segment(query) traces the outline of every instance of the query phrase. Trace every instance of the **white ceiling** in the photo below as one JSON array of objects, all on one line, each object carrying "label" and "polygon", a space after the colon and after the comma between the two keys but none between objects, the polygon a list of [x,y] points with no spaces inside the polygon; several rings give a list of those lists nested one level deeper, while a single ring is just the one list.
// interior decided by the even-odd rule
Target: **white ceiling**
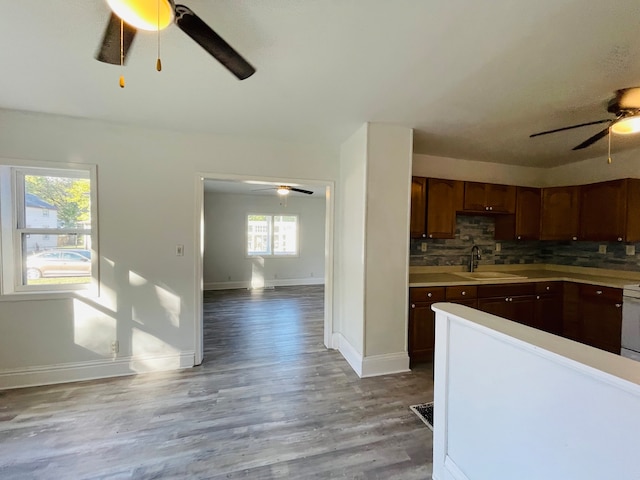
[{"label": "white ceiling", "polygon": [[[151,32],[137,35],[125,69],[126,89],[117,87],[121,67],[103,64],[93,59],[109,14],[105,0],[0,0],[0,108],[45,112],[177,130],[263,137],[277,140],[338,145],[366,121],[398,123],[416,129],[414,150],[418,153],[532,166],[551,166],[606,155],[606,139],[583,151],[571,152],[571,148],[603,128],[598,125],[531,139],[530,133],[609,117],[604,106],[616,89],[640,85],[640,2],[636,0],[491,0],[181,0],[257,67],[257,74],[242,82],[236,79],[174,25],[161,33],[163,72],[155,72],[156,38]],[[613,137],[613,151],[640,147],[640,135],[632,138]]]}]

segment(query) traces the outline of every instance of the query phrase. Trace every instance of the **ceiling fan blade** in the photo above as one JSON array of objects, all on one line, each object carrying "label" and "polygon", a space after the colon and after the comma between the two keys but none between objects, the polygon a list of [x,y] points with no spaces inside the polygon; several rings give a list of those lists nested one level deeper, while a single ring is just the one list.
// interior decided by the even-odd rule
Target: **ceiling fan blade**
[{"label": "ceiling fan blade", "polygon": [[601,139],[605,137],[609,134],[609,126],[591,137],[572,149],[573,150],[578,150],[583,149],[591,145]]},{"label": "ceiling fan blade", "polygon": [[564,127],[546,131],[541,132],[530,135],[530,138],[549,134],[567,130],[578,128],[591,125],[599,124],[613,121],[610,119],[604,119],[580,124]]},{"label": "ceiling fan blade", "polygon": [[244,80],[256,72],[255,68],[251,65],[221,37],[216,33],[190,9],[183,5],[176,5],[175,10],[176,16],[175,21],[179,28],[182,30],[204,49],[221,63],[239,79]]},{"label": "ceiling fan blade", "polygon": [[[102,41],[100,48],[97,53],[95,58],[102,62],[118,65],[121,63],[120,38],[121,30],[121,19],[113,13],[111,13]],[[127,54],[135,37],[137,30],[123,21],[122,41],[123,39],[123,61],[126,61]]]},{"label": "ceiling fan blade", "polygon": [[310,195],[313,194],[313,191],[306,190],[293,187],[289,187],[289,190],[293,191]]}]

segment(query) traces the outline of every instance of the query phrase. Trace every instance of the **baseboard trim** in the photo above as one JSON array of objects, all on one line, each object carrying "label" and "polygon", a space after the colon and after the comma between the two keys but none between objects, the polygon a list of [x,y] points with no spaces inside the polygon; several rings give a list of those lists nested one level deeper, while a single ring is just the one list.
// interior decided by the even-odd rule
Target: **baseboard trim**
[{"label": "baseboard trim", "polygon": [[21,369],[7,370],[0,370],[0,390],[73,382],[131,375],[159,371],[173,370],[193,367],[195,362],[195,352],[181,352],[175,354],[153,355],[140,355],[110,359],[104,359],[80,362],[29,367]]},{"label": "baseboard trim", "polygon": [[369,356],[364,357],[362,364],[362,373],[361,377],[370,377],[391,374],[401,373],[410,371],[409,364],[409,357],[407,352],[401,352],[399,353],[385,354],[381,355]]},{"label": "baseboard trim", "polygon": [[358,353],[358,352],[342,334],[338,333],[334,335],[337,336],[337,347],[339,351],[355,372],[359,377],[362,377],[362,355]]},{"label": "baseboard trim", "polygon": [[[322,285],[326,282],[323,277],[309,277],[311,278],[288,279],[274,279],[265,281],[264,287],[293,286],[304,285]],[[204,283],[203,288],[205,290],[215,290],[238,289],[262,288],[260,287],[253,287],[251,281],[240,281],[236,282],[212,282]]]}]

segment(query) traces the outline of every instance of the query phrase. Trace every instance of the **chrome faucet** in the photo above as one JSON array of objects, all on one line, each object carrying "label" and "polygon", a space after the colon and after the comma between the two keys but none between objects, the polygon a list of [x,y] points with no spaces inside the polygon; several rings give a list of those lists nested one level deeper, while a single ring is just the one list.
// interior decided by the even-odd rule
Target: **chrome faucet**
[{"label": "chrome faucet", "polygon": [[477,245],[473,245],[471,251],[471,253],[469,263],[469,270],[471,273],[474,272],[474,269],[478,268],[478,262],[481,258],[481,252],[478,246]]}]

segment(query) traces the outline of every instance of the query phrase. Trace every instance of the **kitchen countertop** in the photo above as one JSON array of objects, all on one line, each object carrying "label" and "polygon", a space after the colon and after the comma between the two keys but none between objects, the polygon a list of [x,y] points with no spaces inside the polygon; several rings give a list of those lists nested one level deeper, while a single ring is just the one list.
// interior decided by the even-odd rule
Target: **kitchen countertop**
[{"label": "kitchen countertop", "polygon": [[486,279],[480,280],[465,278],[455,274],[467,272],[460,267],[410,267],[409,282],[409,287],[453,286],[458,285],[504,284],[549,281],[566,281],[617,288],[621,288],[629,284],[640,284],[640,272],[622,271],[584,267],[576,267],[557,265],[533,264],[535,265],[480,265],[476,272],[502,272],[518,276],[514,278],[504,279]]}]

